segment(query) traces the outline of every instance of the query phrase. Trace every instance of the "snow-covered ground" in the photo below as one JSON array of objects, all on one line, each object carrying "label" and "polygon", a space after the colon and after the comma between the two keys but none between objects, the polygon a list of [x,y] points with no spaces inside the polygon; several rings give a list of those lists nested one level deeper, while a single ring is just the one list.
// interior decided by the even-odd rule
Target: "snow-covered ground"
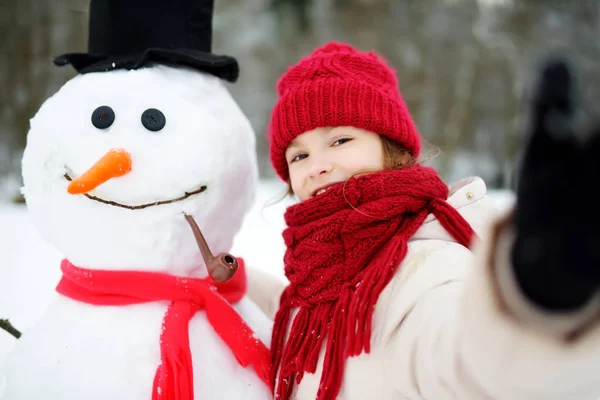
[{"label": "snow-covered ground", "polygon": [[[25,333],[41,316],[55,293],[54,288],[60,276],[59,263],[62,255],[42,240],[31,223],[25,205],[0,204],[0,282],[0,318],[9,318],[12,324]],[[294,201],[288,197],[277,203],[277,199],[282,199],[286,189],[284,185],[277,181],[263,181],[260,185],[255,203],[235,240],[232,253],[243,257],[248,263],[283,277],[283,271],[281,265],[284,249],[281,232],[284,227],[283,210]],[[0,329],[0,363],[16,340]],[[512,202],[513,196],[510,192],[490,192],[492,198],[497,202],[499,209],[503,209]]]}]

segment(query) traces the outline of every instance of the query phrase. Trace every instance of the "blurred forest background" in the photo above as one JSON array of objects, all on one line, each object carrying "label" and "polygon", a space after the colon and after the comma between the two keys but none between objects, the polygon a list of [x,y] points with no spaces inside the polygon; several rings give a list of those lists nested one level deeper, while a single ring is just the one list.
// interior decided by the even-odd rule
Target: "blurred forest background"
[{"label": "blurred forest background", "polygon": [[[522,142],[527,93],[536,64],[550,52],[558,50],[571,56],[580,70],[583,94],[592,105],[600,84],[600,0],[215,0],[213,52],[235,56],[241,65],[240,80],[228,87],[256,130],[261,178],[274,178],[268,159],[268,145],[264,133],[275,97],[275,82],[288,66],[320,45],[331,40],[345,41],[363,50],[375,50],[388,59],[397,70],[401,90],[424,138],[444,152],[429,162],[449,181],[475,174],[482,176],[491,188],[511,188],[514,184],[515,170]],[[88,0],[0,0],[0,176],[0,201],[17,199],[20,183],[20,161],[30,120],[43,102],[76,73],[71,67],[53,67],[52,57],[66,52],[87,51]]]}]

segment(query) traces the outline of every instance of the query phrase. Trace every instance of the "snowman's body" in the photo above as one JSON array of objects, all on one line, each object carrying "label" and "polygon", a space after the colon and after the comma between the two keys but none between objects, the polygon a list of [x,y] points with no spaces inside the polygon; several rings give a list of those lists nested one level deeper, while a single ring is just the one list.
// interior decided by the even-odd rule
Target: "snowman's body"
[{"label": "snowman's body", "polygon": [[[120,307],[96,307],[61,298],[53,304],[35,329],[29,331],[12,356],[6,370],[7,390],[4,399],[36,400],[41,398],[72,400],[141,399],[148,400],[152,398],[152,385],[156,368],[160,364],[159,339],[162,320],[167,306],[166,302]],[[269,399],[270,395],[265,384],[260,380],[251,368],[245,369],[241,367],[207,321],[204,313],[198,312],[190,322],[189,331],[191,352],[194,363],[194,390],[196,399]],[[243,299],[236,308],[261,339],[265,340],[269,337],[264,320],[251,302]]]},{"label": "snowman's body", "polygon": [[[150,271],[202,278],[208,273],[183,213],[193,215],[214,253],[228,251],[254,196],[257,174],[253,132],[248,121],[218,78],[196,71],[162,65],[133,71],[121,70],[77,76],[46,102],[33,119],[23,160],[24,192],[32,219],[43,237],[58,248],[74,265],[89,269]],[[168,306],[166,301],[124,306],[93,306],[58,295],[36,327],[25,332],[3,367],[6,386],[3,400],[56,399],[111,399],[148,400],[152,398],[153,379],[160,361],[160,338],[163,319]],[[270,399],[269,390],[250,367],[242,368],[231,351],[213,330],[202,310],[190,320],[189,335],[194,371],[195,399]],[[85,195],[72,195],[67,192],[69,180],[81,175],[109,150],[114,148],[125,149],[132,157],[131,173],[107,181]],[[262,341],[268,345],[271,323],[249,299],[244,298],[233,306]],[[141,123],[141,114],[148,108],[159,109],[166,117],[166,125],[161,131],[149,131]],[[108,129],[99,129],[92,124],[91,115],[98,106],[110,106],[116,116]],[[170,201],[196,191],[202,186],[205,190],[181,200]],[[157,203],[136,210],[130,207]]]}]

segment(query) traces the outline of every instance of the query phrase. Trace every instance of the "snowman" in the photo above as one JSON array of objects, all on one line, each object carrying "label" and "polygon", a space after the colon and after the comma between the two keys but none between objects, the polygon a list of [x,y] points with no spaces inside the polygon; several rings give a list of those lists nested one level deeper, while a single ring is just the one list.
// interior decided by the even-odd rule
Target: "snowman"
[{"label": "snowman", "polygon": [[253,199],[257,177],[254,134],[248,120],[225,88],[224,81],[236,81],[238,68],[235,58],[211,54],[212,1],[188,0],[92,0],[90,10],[89,53],[69,53],[54,59],[57,65],[71,64],[79,73],[44,103],[32,120],[22,163],[25,196],[30,216],[41,235],[64,255],[56,298],[36,326],[24,333],[0,370],[5,385],[1,400],[58,399],[135,399],[271,399],[268,377],[268,345],[271,323],[245,295],[246,284],[242,260],[227,253]]}]

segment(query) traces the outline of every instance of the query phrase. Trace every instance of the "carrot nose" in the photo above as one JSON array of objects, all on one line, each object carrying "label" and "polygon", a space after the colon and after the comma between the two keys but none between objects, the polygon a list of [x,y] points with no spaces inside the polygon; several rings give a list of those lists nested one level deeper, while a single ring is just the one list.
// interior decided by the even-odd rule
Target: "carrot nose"
[{"label": "carrot nose", "polygon": [[84,194],[94,189],[109,180],[109,179],[122,176],[130,172],[132,163],[131,157],[128,152],[122,149],[113,149],[108,152],[89,169],[83,174],[71,182],[67,189],[68,193],[73,194]]}]

